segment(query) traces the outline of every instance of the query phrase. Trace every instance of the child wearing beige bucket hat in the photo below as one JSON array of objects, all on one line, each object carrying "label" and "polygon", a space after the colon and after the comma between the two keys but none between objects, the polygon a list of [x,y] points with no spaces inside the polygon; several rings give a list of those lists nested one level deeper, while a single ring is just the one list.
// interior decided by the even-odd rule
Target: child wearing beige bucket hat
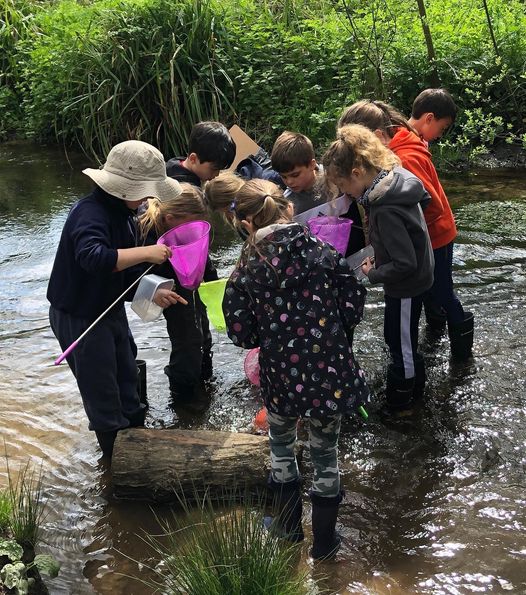
[{"label": "child wearing beige bucket hat", "polygon": [[[162,264],[170,255],[170,249],[161,245],[137,246],[136,210],[148,197],[156,197],[162,201],[176,198],[181,192],[179,183],[166,176],[165,163],[162,153],[153,146],[141,141],[129,140],[112,147],[101,170],[89,168],[82,171],[97,184],[91,193],[74,204],[64,225],[49,282],[47,296],[50,303],[50,325],[62,349],[66,349],[90,326],[92,322],[122,294],[145,269],[145,263]],[[145,409],[137,392],[136,346],[128,324],[123,298],[117,302],[66,358],[76,379],[91,430],[95,432],[104,455],[111,456],[116,435],[119,429],[144,424]],[[184,301],[177,293],[163,289],[156,294],[155,301],[161,308]]]}]

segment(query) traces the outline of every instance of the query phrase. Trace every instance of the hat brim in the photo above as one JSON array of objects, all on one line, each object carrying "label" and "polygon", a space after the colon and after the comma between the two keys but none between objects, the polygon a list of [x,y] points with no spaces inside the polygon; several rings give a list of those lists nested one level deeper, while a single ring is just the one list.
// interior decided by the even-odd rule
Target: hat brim
[{"label": "hat brim", "polygon": [[158,198],[162,202],[174,199],[181,194],[181,187],[177,181],[171,178],[167,177],[163,180],[151,181],[131,180],[117,175],[102,169],[87,168],[81,172],[89,177],[108,194],[125,201],[134,201],[141,200],[152,197]]}]

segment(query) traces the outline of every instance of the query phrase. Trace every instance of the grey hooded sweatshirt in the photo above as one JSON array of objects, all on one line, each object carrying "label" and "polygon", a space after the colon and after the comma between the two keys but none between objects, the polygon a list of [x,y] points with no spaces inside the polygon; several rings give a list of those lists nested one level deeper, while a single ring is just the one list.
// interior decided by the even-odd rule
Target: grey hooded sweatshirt
[{"label": "grey hooded sweatshirt", "polygon": [[370,282],[374,284],[383,283],[385,295],[396,298],[416,297],[430,288],[433,283],[434,258],[430,240],[422,209],[426,207],[431,198],[418,178],[402,167],[395,167],[389,174],[378,182],[368,195],[369,207],[369,239],[375,251],[375,268],[371,269],[368,275]]}]

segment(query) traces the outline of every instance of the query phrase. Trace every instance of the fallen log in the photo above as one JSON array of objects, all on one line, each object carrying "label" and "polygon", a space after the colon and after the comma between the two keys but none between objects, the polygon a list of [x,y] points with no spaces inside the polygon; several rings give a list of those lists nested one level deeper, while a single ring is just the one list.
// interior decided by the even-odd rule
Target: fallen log
[{"label": "fallen log", "polygon": [[201,430],[184,430],[172,429],[166,430],[136,428],[119,431],[112,456],[112,480],[115,497],[121,498],[162,502],[175,502],[181,497],[189,499],[206,490],[211,494],[225,494],[225,490],[234,489],[257,491],[265,487],[270,464],[268,438],[251,434]]}]

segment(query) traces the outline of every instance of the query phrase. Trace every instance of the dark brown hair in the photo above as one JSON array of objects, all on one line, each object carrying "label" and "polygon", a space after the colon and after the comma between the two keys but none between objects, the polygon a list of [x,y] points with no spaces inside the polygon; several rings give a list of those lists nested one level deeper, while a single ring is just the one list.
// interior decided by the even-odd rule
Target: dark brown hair
[{"label": "dark brown hair", "polygon": [[273,146],[271,156],[272,167],[279,173],[286,173],[291,171],[298,166],[308,166],[315,157],[314,149],[312,143],[309,138],[302,134],[288,131],[285,131],[278,137]]},{"label": "dark brown hair", "polygon": [[453,98],[447,90],[443,88],[429,88],[421,92],[416,98],[413,103],[412,110],[412,117],[417,120],[423,115],[427,113],[432,113],[436,119],[449,118],[454,122],[458,111],[458,109]]}]

